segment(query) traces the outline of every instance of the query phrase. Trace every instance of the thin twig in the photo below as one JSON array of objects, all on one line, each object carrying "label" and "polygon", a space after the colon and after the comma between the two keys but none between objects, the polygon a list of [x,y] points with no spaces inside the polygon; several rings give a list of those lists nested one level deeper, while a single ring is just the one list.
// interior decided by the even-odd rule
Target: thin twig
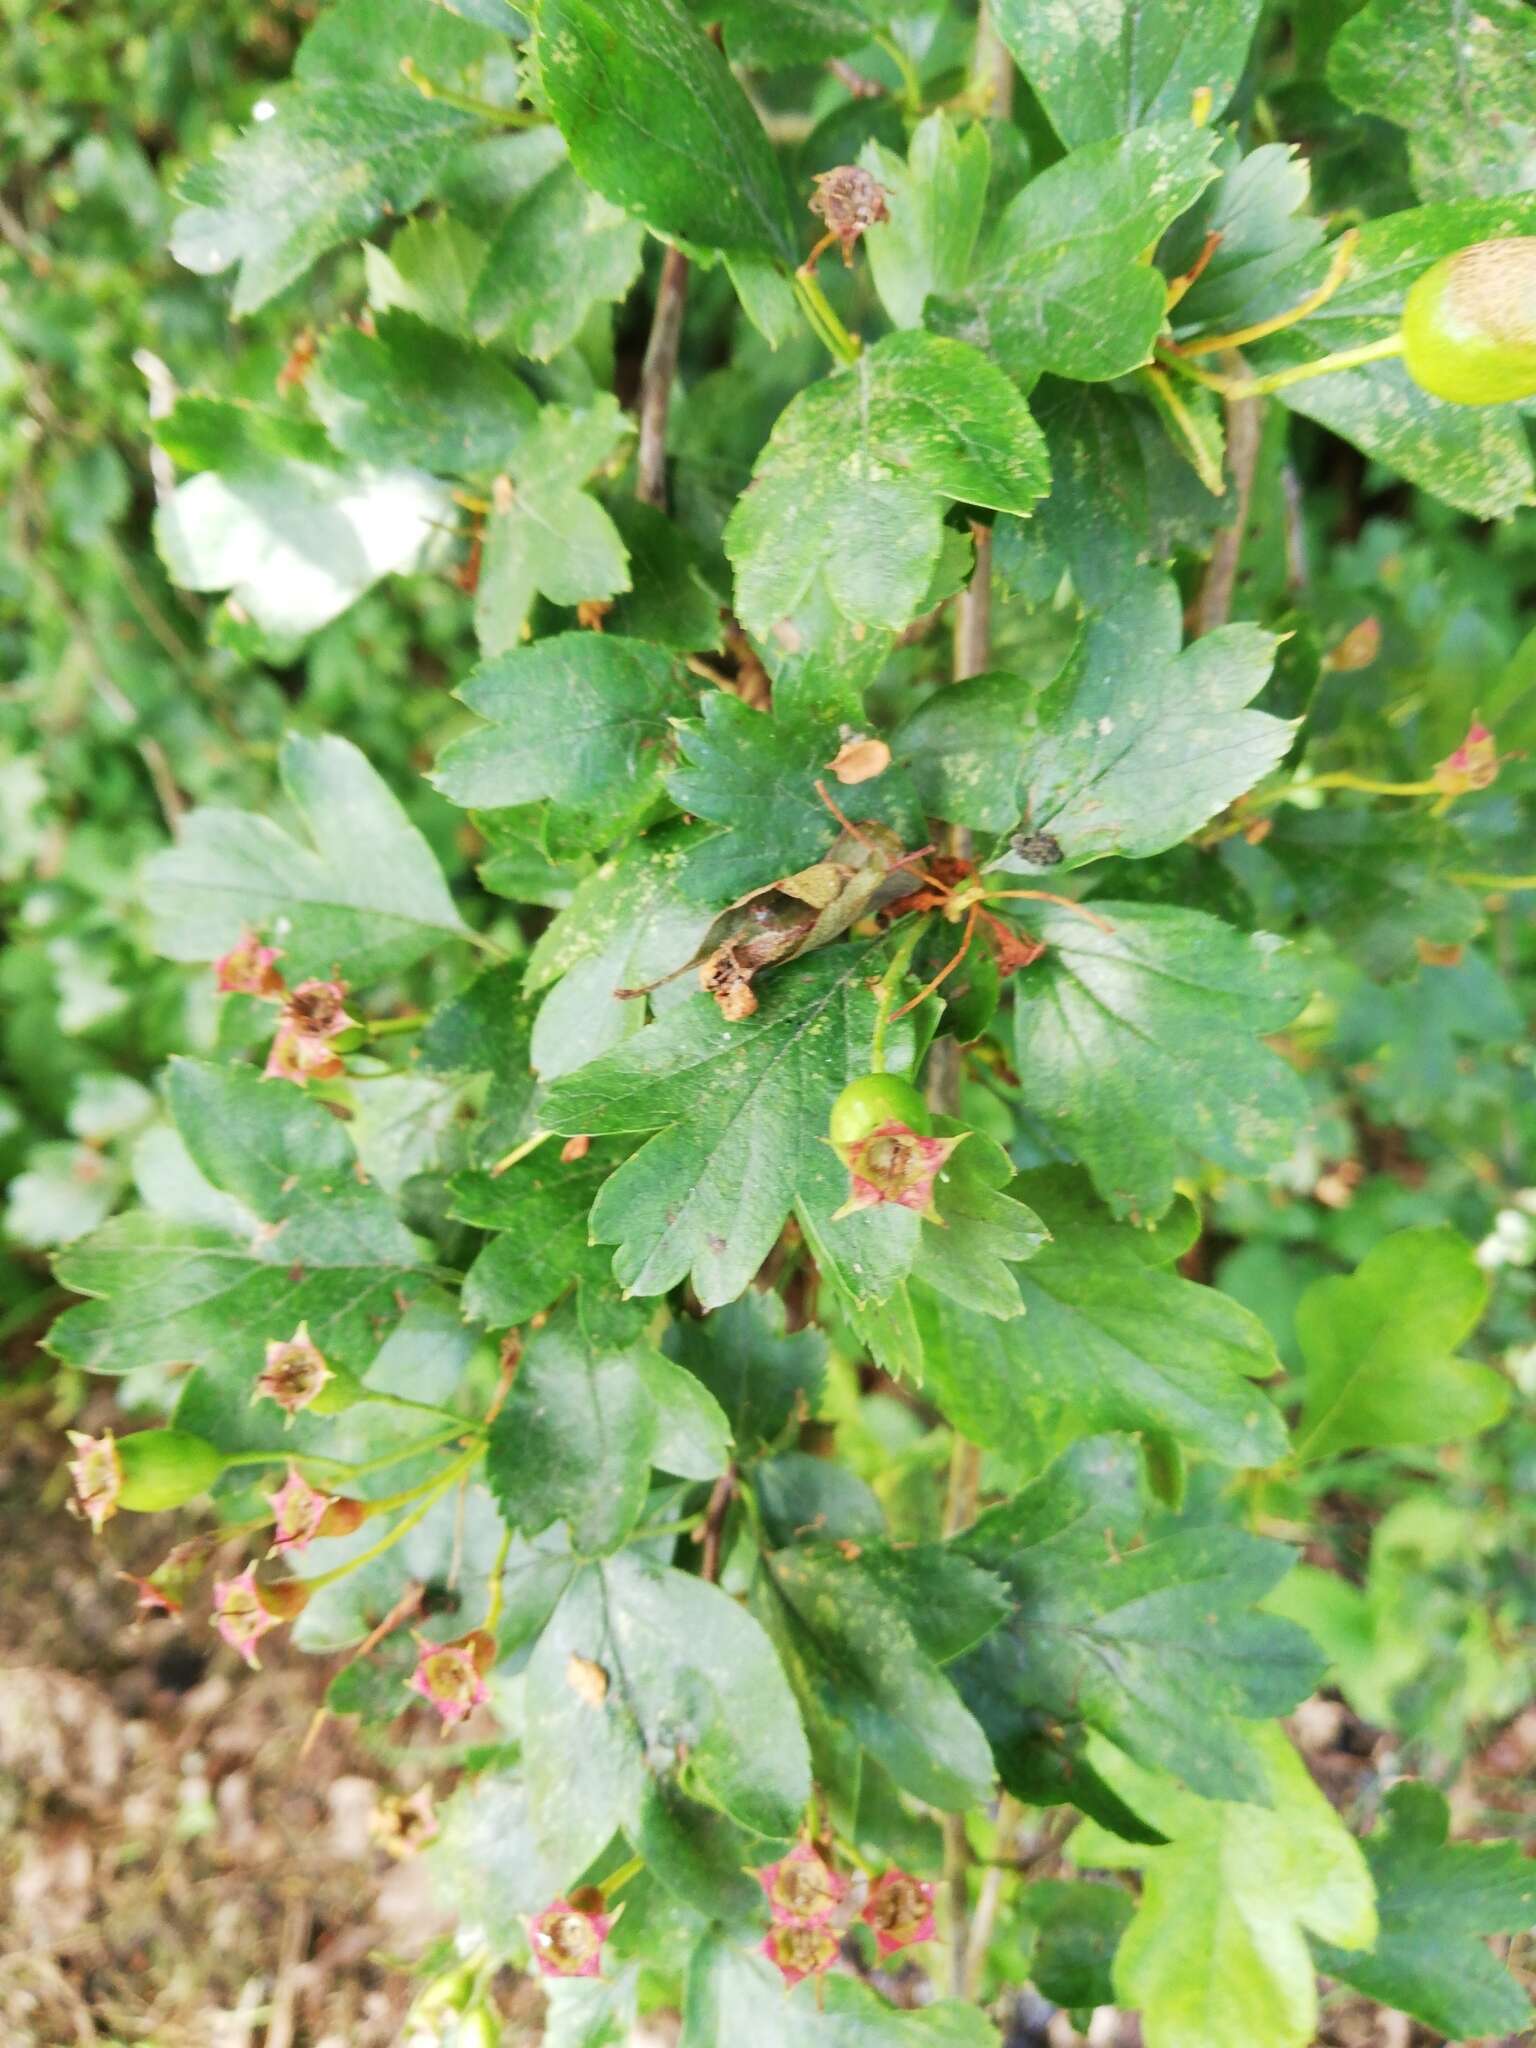
[{"label": "thin twig", "polygon": [[639,397],[639,432],[635,497],[640,501],[665,511],[667,502],[666,473],[666,431],[671,392],[678,361],[689,268],[687,258],[676,248],[668,248],[663,260],[651,328],[642,367]]},{"label": "thin twig", "polygon": [[307,1953],[312,1926],[311,1907],[301,1895],[294,1893],[287,1899],[280,1935],[275,1981],[265,2048],[292,2048],[293,2041],[298,1971]]},{"label": "thin twig", "polygon": [[1226,623],[1230,617],[1262,436],[1262,407],[1256,399],[1228,396],[1225,400],[1228,463],[1236,495],[1232,522],[1218,533],[1196,605],[1195,630],[1198,637]]},{"label": "thin twig", "polygon": [[[971,582],[958,599],[955,612],[953,674],[957,683],[986,670],[991,660],[991,588],[992,544],[990,528],[973,527],[976,556]],[[968,1906],[970,1853],[963,1814],[943,1815],[943,1878],[949,1914],[949,1980],[951,1995],[964,1996],[969,1948]],[[947,1537],[974,1520],[979,1485],[981,1455],[978,1448],[957,1434],[952,1447],[943,1525]],[[962,1074],[962,1051],[952,1036],[940,1039],[930,1056],[927,1095],[930,1107],[940,1115],[953,1116],[959,1109]],[[945,837],[945,852],[961,859],[970,857],[971,835],[965,828],[949,825]]]},{"label": "thin twig", "polygon": [[707,1505],[701,1537],[703,1549],[701,1577],[712,1584],[718,1580],[721,1562],[723,1532],[726,1515],[737,1489],[737,1469],[734,1463],[729,1465],[716,1481]]},{"label": "thin twig", "polygon": [[998,121],[1007,121],[1012,114],[1014,74],[1008,50],[994,26],[989,0],[981,0],[971,64],[971,79],[986,112]]},{"label": "thin twig", "polygon": [[1000,1798],[996,1827],[997,1831],[992,1860],[985,1872],[971,1924],[966,1948],[961,1995],[973,2003],[979,1990],[987,1952],[994,1932],[1004,1876],[1008,1874],[1014,1840],[1023,1813],[1018,1802],[1006,1791]]}]

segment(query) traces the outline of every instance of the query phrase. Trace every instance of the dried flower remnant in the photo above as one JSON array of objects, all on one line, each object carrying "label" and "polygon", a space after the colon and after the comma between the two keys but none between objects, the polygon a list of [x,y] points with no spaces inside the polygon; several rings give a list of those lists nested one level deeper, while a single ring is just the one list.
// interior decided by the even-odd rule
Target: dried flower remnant
[{"label": "dried flower remnant", "polygon": [[123,1483],[123,1470],[113,1433],[108,1429],[99,1438],[77,1431],[69,1431],[69,1440],[77,1455],[66,1465],[75,1488],[74,1509],[88,1520],[93,1531],[99,1534],[106,1521],[116,1514]]},{"label": "dried flower remnant", "polygon": [[[339,1507],[355,1510],[354,1515],[348,1518],[354,1527],[361,1518],[362,1504],[343,1501],[314,1489],[296,1468],[290,1465],[283,1485],[265,1497],[273,1510],[274,1524],[273,1554],[301,1553],[322,1530],[332,1509]],[[326,1534],[342,1533],[340,1529],[326,1528]]]},{"label": "dried flower remnant", "polygon": [[782,1859],[756,1872],[776,1923],[815,1925],[831,1917],[846,1892],[846,1880],[832,1870],[809,1843],[801,1842]]},{"label": "dried flower remnant", "polygon": [[464,1720],[491,1697],[484,1675],[495,1654],[494,1640],[483,1630],[476,1630],[453,1643],[439,1644],[418,1638],[418,1665],[407,1683],[408,1689],[429,1702],[440,1715],[444,1733]]},{"label": "dried flower remnant", "polygon": [[1434,766],[1433,781],[1444,796],[1452,797],[1486,789],[1496,780],[1501,763],[1494,733],[1474,719],[1462,741],[1454,751]]},{"label": "dried flower remnant", "polygon": [[613,1925],[613,1917],[598,1909],[588,1909],[569,1898],[560,1898],[530,1921],[530,1937],[534,1958],[541,1973],[548,1976],[591,1978],[600,1975],[602,1947]]},{"label": "dried flower remnant", "polygon": [[816,188],[808,208],[823,219],[829,232],[822,245],[834,238],[841,247],[845,266],[851,266],[853,249],[868,227],[889,220],[886,191],[866,169],[849,163],[815,175],[813,182]]},{"label": "dried flower remnant", "polygon": [[289,1340],[269,1342],[265,1348],[265,1363],[256,1381],[252,1401],[271,1398],[283,1409],[290,1425],[295,1415],[312,1404],[326,1383],[335,1377],[323,1356],[310,1337],[306,1322],[301,1322]]},{"label": "dried flower remnant", "polygon": [[261,1668],[254,1647],[262,1636],[280,1623],[281,1617],[266,1604],[255,1578],[254,1566],[249,1565],[234,1580],[215,1583],[213,1620],[219,1636],[240,1654],[250,1669]]},{"label": "dried flower remnant", "polygon": [[416,1854],[439,1834],[440,1826],[435,1810],[431,1786],[424,1785],[408,1796],[387,1795],[380,1800],[370,1820],[370,1830],[376,1843],[393,1859],[403,1861]]},{"label": "dried flower remnant", "polygon": [[271,999],[281,999],[285,993],[285,982],[275,963],[283,956],[279,950],[261,943],[256,934],[246,931],[236,945],[214,962],[217,991],[222,994],[237,993]]},{"label": "dried flower remnant", "polygon": [[773,1925],[761,1944],[761,1950],[781,1973],[787,1987],[791,1988],[809,1976],[820,1975],[829,1969],[839,1954],[839,1942],[832,1930],[822,1925],[801,1923]]},{"label": "dried flower remnant", "polygon": [[968,1133],[945,1138],[923,1136],[905,1124],[894,1120],[884,1123],[856,1142],[833,1146],[851,1176],[849,1197],[832,1221],[874,1206],[893,1205],[912,1211],[930,1221],[941,1222],[934,1201],[935,1179]]},{"label": "dried flower remnant", "polygon": [[277,1031],[264,1071],[266,1076],[287,1079],[302,1085],[306,1080],[335,1078],[345,1071],[344,1063],[334,1048],[333,1040],[346,1031],[358,1028],[358,1022],[344,1009],[345,984],[335,981],[309,980],[292,990],[283,1006]]},{"label": "dried flower remnant", "polygon": [[882,1959],[901,1949],[934,1937],[933,1886],[897,1868],[883,1873],[871,1889],[860,1916],[875,1934],[878,1954]]}]

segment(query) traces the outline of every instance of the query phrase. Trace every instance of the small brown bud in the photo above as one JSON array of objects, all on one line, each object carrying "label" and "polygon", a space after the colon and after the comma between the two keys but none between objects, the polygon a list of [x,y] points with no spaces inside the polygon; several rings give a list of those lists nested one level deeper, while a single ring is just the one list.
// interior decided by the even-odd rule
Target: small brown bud
[{"label": "small brown bud", "polygon": [[889,220],[886,192],[868,171],[857,165],[842,165],[814,177],[816,192],[808,203],[810,209],[824,220],[829,231],[841,244],[845,265],[851,266],[853,248],[868,227]]}]

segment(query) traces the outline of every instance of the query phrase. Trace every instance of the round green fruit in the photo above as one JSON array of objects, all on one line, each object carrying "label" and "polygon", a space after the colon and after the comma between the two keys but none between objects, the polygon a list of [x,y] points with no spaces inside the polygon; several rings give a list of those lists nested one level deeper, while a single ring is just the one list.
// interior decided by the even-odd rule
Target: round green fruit
[{"label": "round green fruit", "polygon": [[828,1131],[834,1146],[855,1146],[884,1125],[894,1121],[921,1135],[929,1131],[928,1111],[921,1095],[910,1082],[894,1074],[868,1074],[847,1085],[832,1106]]},{"label": "round green fruit", "polygon": [[1415,382],[1429,394],[1450,402],[1473,405],[1503,403],[1536,395],[1536,237],[1514,237],[1478,243],[1439,260],[1411,286],[1404,303],[1402,325],[1404,362]]},{"label": "round green fruit", "polygon": [[205,1493],[224,1470],[226,1458],[215,1446],[192,1434],[171,1428],[142,1430],[117,1441],[116,1448],[123,1478],[117,1501],[122,1508],[140,1512],[153,1512],[181,1506]]}]

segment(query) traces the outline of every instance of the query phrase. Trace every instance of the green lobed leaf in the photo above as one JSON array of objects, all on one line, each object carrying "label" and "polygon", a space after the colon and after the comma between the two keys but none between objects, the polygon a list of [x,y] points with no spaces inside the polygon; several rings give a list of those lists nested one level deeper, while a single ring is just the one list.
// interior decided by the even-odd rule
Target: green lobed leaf
[{"label": "green lobed leaf", "polygon": [[539,11],[537,54],[542,85],[580,176],[607,199],[643,220],[654,231],[704,248],[794,261],[797,251],[780,170],[753,108],[718,50],[678,0],[545,0]]},{"label": "green lobed leaf", "polygon": [[725,1412],[740,1457],[750,1456],[780,1438],[796,1416],[815,1412],[826,1367],[826,1340],[812,1327],[788,1335],[782,1297],[753,1289],[705,1318],[678,1317],[669,1326],[665,1339],[667,1352],[699,1379]]},{"label": "green lobed leaf", "polygon": [[931,294],[948,295],[965,287],[982,222],[992,155],[986,127],[976,122],[961,130],[942,108],[922,120],[913,131],[906,160],[872,139],[859,158],[884,189],[890,219],[868,229],[865,240],[872,278],[888,314],[897,328],[919,327],[925,302]]},{"label": "green lobed leaf", "polygon": [[[794,1701],[770,1646],[757,1623],[721,1590],[696,1578],[622,1554],[581,1569],[546,1626],[527,1668],[524,1755],[538,1849],[566,1883],[580,1874],[620,1828],[656,1868],[659,1845],[665,1883],[689,1863],[670,1840],[679,1796],[757,1835],[779,1840],[794,1834],[810,1789],[808,1756]],[[606,1682],[599,1700],[595,1683],[572,1684],[572,1658],[597,1667]]]},{"label": "green lobed leaf", "polygon": [[665,778],[668,792],[681,809],[727,829],[691,847],[681,878],[682,894],[696,901],[722,905],[825,857],[840,828],[816,784],[843,795],[854,824],[887,824],[907,847],[922,843],[924,815],[908,777],[890,769],[843,792],[829,769],[839,743],[822,720],[765,715],[727,692],[715,692],[700,701],[701,718],[678,724],[675,737],[683,760]]},{"label": "green lobed leaf", "polygon": [[574,1552],[593,1556],[619,1548],[632,1533],[644,1509],[652,1464],[687,1478],[710,1479],[725,1467],[730,1439],[726,1419],[711,1395],[695,1378],[644,1344],[618,1352],[595,1348],[582,1337],[573,1312],[566,1310],[529,1338],[511,1392],[492,1427],[486,1461],[486,1478],[508,1526],[532,1537],[559,1520],[567,1525]]},{"label": "green lobed leaf", "polygon": [[507,462],[510,493],[494,493],[476,594],[475,627],[482,654],[493,658],[520,647],[527,618],[536,594],[565,607],[608,598],[631,587],[625,547],[609,514],[584,487],[594,471],[611,462],[629,432],[613,398],[602,393],[584,410],[547,405]]},{"label": "green lobed leaf", "polygon": [[759,0],[722,0],[712,17],[721,22],[728,52],[734,63],[769,68],[814,63],[852,51],[869,42],[874,32],[894,16],[910,10],[911,0],[856,0],[779,0],[771,7],[764,7]]},{"label": "green lobed leaf", "polygon": [[383,577],[415,569],[439,528],[450,520],[451,503],[445,487],[415,468],[339,461],[317,429],[220,399],[184,398],[160,430],[160,438],[178,461],[201,472],[179,483],[155,513],[156,544],[173,581],[192,591],[224,592],[262,631],[277,637],[311,635],[340,615]]},{"label": "green lobed leaf", "polygon": [[448,1183],[450,1213],[462,1221],[496,1233],[476,1257],[465,1277],[463,1299],[465,1313],[495,1329],[515,1328],[552,1304],[576,1281],[601,1283],[610,1262],[608,1255],[588,1242],[587,1217],[597,1192],[623,1156],[623,1147],[599,1142],[580,1160],[565,1163],[552,1151],[539,1151],[498,1176],[488,1171],[458,1174]]},{"label": "green lobed leaf", "polygon": [[386,312],[377,317],[375,338],[344,326],[328,336],[305,388],[337,448],[370,462],[412,464],[446,475],[476,476],[505,466],[537,418],[536,400],[514,372],[487,352],[445,334],[407,312]]},{"label": "green lobed leaf", "polygon": [[[1169,231],[1159,251],[1159,266],[1172,277],[1199,273],[1169,315],[1179,337],[1204,331],[1223,332],[1288,309],[1293,300],[1284,279],[1322,242],[1323,224],[1302,211],[1310,192],[1310,170],[1305,156],[1291,144],[1267,143],[1244,154],[1234,139],[1218,149],[1219,178]],[[1221,237],[1214,250],[1207,250],[1208,236]]]},{"label": "green lobed leaf", "polygon": [[959,1811],[989,1796],[994,1776],[990,1749],[983,1731],[922,1645],[897,1589],[859,1556],[849,1557],[835,1546],[799,1545],[764,1558],[764,1598],[775,1597],[785,1611],[778,1623],[791,1637],[793,1664],[820,1711],[845,1724],[905,1791],[940,1809]]},{"label": "green lobed leaf", "polygon": [[1279,1370],[1271,1341],[1256,1317],[1226,1297],[1160,1268],[1179,1248],[1113,1221],[1076,1168],[1046,1168],[1025,1175],[1014,1185],[1049,1226],[1049,1239],[1014,1277],[1022,1305],[1017,1319],[1001,1324],[960,1295],[949,1301],[925,1289],[915,1296],[925,1355],[925,1388],[963,1435],[1025,1465],[1042,1466],[1078,1437],[1111,1430],[1161,1431],[1222,1464],[1268,1466],[1284,1455],[1288,1439],[1279,1413],[1253,1382]]},{"label": "green lobed leaf", "polygon": [[171,230],[171,252],[187,268],[205,275],[240,266],[231,307],[236,318],[256,310],[302,275],[331,248],[367,233],[385,211],[406,215],[426,197],[454,147],[476,129],[476,117],[399,84],[325,83],[278,95],[272,117],[250,128],[212,162],[192,169],[179,194],[188,203]]},{"label": "green lobed leaf", "polygon": [[1204,1799],[1107,1755],[1096,1759],[1125,1797],[1170,1839],[1151,1851],[1126,1845],[1089,1823],[1074,1841],[1073,1856],[1084,1864],[1142,1868],[1142,1900],[1115,1956],[1114,1979],[1119,2003],[1140,2007],[1147,2048],[1226,2048],[1239,2039],[1249,2048],[1308,2048],[1317,2023],[1316,1980],[1303,1930],[1348,1949],[1369,1947],[1377,1927],[1371,1880],[1361,1851],[1278,1727],[1253,1729],[1251,1739],[1264,1773],[1264,1805]]},{"label": "green lobed leaf", "polygon": [[1245,1722],[1285,1711],[1314,1686],[1322,1665],[1310,1640],[1296,1626],[1253,1610],[1290,1567],[1293,1552],[1224,1524],[1181,1525],[1164,1519],[1140,1546],[1144,1515],[1139,1453],[1127,1439],[1100,1436],[1078,1445],[1012,1500],[986,1512],[955,1544],[962,1555],[996,1572],[1010,1588],[1014,1609],[1007,1624],[952,1667],[957,1688],[988,1734],[1005,1784],[1013,1783],[1012,1751],[1033,1745],[1039,1716],[1097,1731],[1149,1767],[1166,1768],[1212,1799],[1267,1796]]},{"label": "green lobed leaf", "polygon": [[487,226],[487,244],[468,296],[467,317],[477,336],[501,341],[521,355],[547,362],[576,339],[594,307],[623,299],[639,273],[644,235],[641,225],[584,183],[569,161],[559,131],[544,127],[496,139],[497,163],[506,191]]},{"label": "green lobed leaf", "polygon": [[1380,1928],[1374,1945],[1366,1950],[1313,1943],[1320,1968],[1383,2005],[1408,2013],[1453,2040],[1518,2033],[1530,2025],[1531,1996],[1481,1939],[1492,1932],[1524,1933],[1536,1918],[1536,1870],[1513,1842],[1452,1844],[1449,1840],[1449,1810],[1444,1796],[1430,1784],[1404,1780],[1393,1786],[1384,1799],[1384,1821],[1363,1845],[1376,1890]]},{"label": "green lobed leaf", "polygon": [[1096,900],[1092,907],[1110,930],[1056,906],[1031,906],[1030,924],[1050,949],[1016,984],[1016,1058],[1024,1104],[1077,1151],[1113,1212],[1151,1218],[1167,1208],[1182,1161],[1206,1157],[1237,1172],[1253,1173],[1283,1155],[1308,1116],[1305,1094],[1295,1074],[1259,1039],[1292,1021],[1306,993],[1295,964],[1269,934],[1244,935],[1198,911]]},{"label": "green lobed leaf", "polygon": [[1028,521],[1004,516],[994,524],[994,574],[1004,586],[1042,604],[1053,597],[1065,573],[1085,607],[1107,608],[1140,563],[1169,561],[1178,547],[1204,547],[1230,508],[1210,492],[1147,403],[1130,395],[1127,387],[1092,385],[1045,377],[1031,393],[1031,403],[1047,440],[1053,489]]},{"label": "green lobed leaf", "polygon": [[292,984],[310,976],[366,982],[410,965],[441,940],[466,932],[431,850],[386,785],[359,751],[343,738],[288,735],[278,758],[284,787],[306,836],[301,841],[264,816],[209,807],[192,812],[177,843],[151,859],[144,879],[156,949],[171,959],[209,961],[235,945],[245,931],[259,932],[280,949],[282,970]]},{"label": "green lobed leaf", "polygon": [[617,499],[608,508],[629,558],[632,588],[615,596],[604,630],[684,651],[718,648],[727,582],[716,555],[656,508],[637,500]]},{"label": "green lobed leaf", "polygon": [[445,212],[411,219],[392,238],[387,251],[371,242],[362,250],[370,304],[377,315],[399,309],[447,333],[471,339],[470,299],[486,255],[486,242],[473,228]]},{"label": "green lobed leaf", "polygon": [[1146,254],[1165,228],[1194,201],[1217,174],[1210,160],[1216,136],[1185,121],[1142,128],[1076,149],[1028,183],[993,226],[978,249],[972,276],[962,291],[934,303],[933,323],[985,351],[1014,379],[1028,386],[1044,371],[1087,382],[1118,377],[1149,360],[1164,317],[1167,284]]},{"label": "green lobed leaf", "polygon": [[[632,1036],[647,1020],[647,998],[621,999],[617,991],[643,989],[691,962],[713,919],[686,898],[681,885],[691,849],[700,836],[685,826],[665,826],[625,844],[581,883],[537,940],[529,959],[525,986],[531,995],[545,990],[532,1033],[532,1063],[546,1081],[571,1072]],[[692,992],[693,978],[685,973],[655,989],[649,1001],[658,1009],[669,1008]]]},{"label": "green lobed leaf", "polygon": [[1468,1245],[1450,1229],[1398,1231],[1377,1243],[1352,1276],[1331,1276],[1314,1282],[1302,1297],[1296,1312],[1297,1337],[1307,1365],[1302,1412],[1297,1428],[1297,1455],[1309,1460],[1360,1447],[1444,1442],[1475,1433],[1500,1419],[1510,1403],[1509,1384],[1491,1368],[1451,1355],[1477,1324],[1486,1306],[1487,1279]]},{"label": "green lobed leaf", "polygon": [[599,844],[617,836],[644,816],[659,794],[671,718],[691,704],[678,664],[660,649],[608,634],[560,633],[498,656],[477,668],[458,694],[487,723],[443,748],[433,780],[451,801],[465,806],[506,807],[546,798],[572,814]]},{"label": "green lobed leaf", "polygon": [[[1115,852],[1142,859],[1180,842],[1260,779],[1287,751],[1295,734],[1287,723],[1244,708],[1268,680],[1276,641],[1254,625],[1226,625],[1181,650],[1181,602],[1172,578],[1150,568],[1129,574],[1112,603],[1090,616],[1062,673],[1032,700],[1019,679],[994,673],[940,690],[903,726],[894,743],[931,811],[994,832],[1026,819],[1028,830],[1054,836],[1068,868]],[[1006,871],[1038,871],[1022,854],[1007,853],[995,864]]]},{"label": "green lobed leaf", "polygon": [[489,17],[475,21],[468,7],[451,9],[441,0],[428,6],[421,0],[332,0],[304,36],[294,60],[293,76],[307,85],[374,83],[400,90],[400,60],[409,57],[434,81],[448,85],[472,77],[487,57],[507,54],[506,35],[516,33],[517,21],[507,0],[480,0]]},{"label": "green lobed leaf", "polygon": [[1210,114],[1221,115],[1241,74],[1259,10],[1259,0],[1096,0],[1092,6],[1040,5],[1036,0],[997,0],[996,27],[1064,141],[1070,146],[1110,138],[1155,118],[1190,120],[1198,90],[1211,93]]},{"label": "green lobed leaf", "polygon": [[93,1298],[64,1313],[51,1328],[50,1344],[65,1361],[95,1372],[124,1373],[148,1365],[213,1366],[239,1406],[247,1405],[269,1341],[289,1338],[302,1320],[326,1359],[358,1373],[424,1281],[419,1243],[403,1228],[382,1191],[357,1179],[353,1149],[343,1129],[320,1105],[287,1084],[265,1083],[251,1070],[182,1059],[172,1064],[168,1092],[178,1131],[197,1169],[215,1189],[235,1199],[255,1221],[248,1232],[134,1211],[114,1219],[59,1258],[61,1283]]},{"label": "green lobed leaf", "polygon": [[819,1142],[834,1095],[867,1067],[876,1005],[869,983],[878,973],[880,942],[843,945],[795,959],[763,981],[760,1009],[744,1023],[726,1023],[711,998],[699,993],[615,1050],[552,1085],[542,1111],[552,1130],[598,1134],[657,1132],[610,1177],[594,1205],[590,1227],[596,1240],[617,1244],[613,1272],[627,1292],[651,1296],[689,1277],[704,1307],[716,1307],[743,1292],[767,1255],[795,1198],[829,1177],[834,1191],[840,1182],[835,1159]]},{"label": "green lobed leaf", "polygon": [[1393,122],[1406,131],[1416,188],[1426,200],[1492,197],[1529,190],[1536,181],[1536,121],[1531,117],[1536,81],[1536,20],[1517,0],[1372,0],[1342,28],[1330,47],[1327,70],[1329,86],[1344,102]]},{"label": "green lobed leaf", "polygon": [[[912,1270],[913,1278],[934,1292],[988,1317],[1008,1319],[1025,1312],[1014,1264],[1034,1257],[1050,1235],[1040,1217],[1020,1199],[1011,1161],[1002,1147],[979,1132],[971,1132],[946,1164],[935,1184],[935,1201],[939,1222],[924,1221]],[[955,1119],[935,1118],[934,1135],[956,1136],[966,1128]]]},{"label": "green lobed leaf", "polygon": [[887,335],[851,364],[799,394],[781,415],[754,469],[754,483],[731,514],[724,540],[736,572],[736,610],[749,630],[764,637],[822,587],[837,614],[867,627],[904,628],[923,602],[943,546],[942,508],[946,499],[1026,513],[1048,484],[1044,445],[1023,401],[1001,373],[962,342],[916,331]]}]

